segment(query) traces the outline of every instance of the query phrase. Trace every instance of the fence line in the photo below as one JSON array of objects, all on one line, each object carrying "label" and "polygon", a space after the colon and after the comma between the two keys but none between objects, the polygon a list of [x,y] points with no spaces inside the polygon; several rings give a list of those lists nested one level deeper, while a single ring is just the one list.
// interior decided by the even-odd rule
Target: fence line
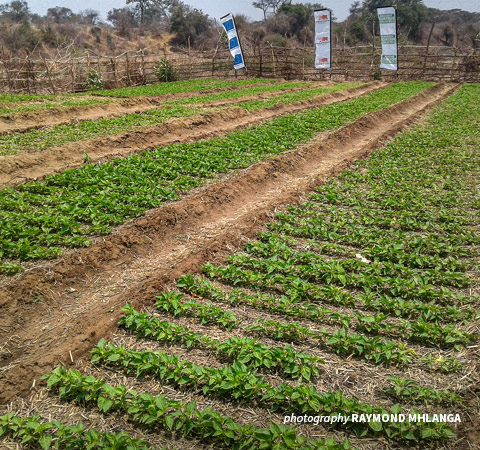
[{"label": "fence line", "polygon": [[[3,49],[0,53],[0,90],[4,92],[39,93],[79,92],[88,90],[87,81],[88,73],[93,68],[104,79],[108,88],[142,85],[155,82],[154,67],[163,56],[175,69],[179,79],[214,77],[232,77],[246,74],[242,71],[238,74],[233,70],[231,56],[227,49],[217,49],[207,52],[169,53],[165,48],[159,54],[150,54],[145,51],[127,52],[117,56],[95,56],[88,54],[81,57],[52,59],[46,58],[34,59],[29,56],[23,58],[8,56]],[[339,47],[334,49],[331,70],[314,70],[314,47],[282,48],[269,45],[245,54],[249,75],[254,76],[291,79],[363,80],[381,77],[386,80],[398,80],[421,79],[439,81],[480,82],[480,57],[477,53],[454,47],[404,45],[399,47],[399,69],[397,73],[378,69],[381,49],[373,46],[360,46],[351,48]]]}]

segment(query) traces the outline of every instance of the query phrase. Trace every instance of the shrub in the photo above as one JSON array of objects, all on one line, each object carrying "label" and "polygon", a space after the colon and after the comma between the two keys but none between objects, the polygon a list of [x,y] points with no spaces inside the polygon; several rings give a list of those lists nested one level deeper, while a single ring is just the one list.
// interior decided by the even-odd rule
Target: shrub
[{"label": "shrub", "polygon": [[98,72],[93,69],[91,69],[88,75],[87,82],[88,89],[93,90],[100,90],[105,88],[105,80],[100,76]]},{"label": "shrub", "polygon": [[153,68],[155,74],[159,81],[163,82],[167,82],[174,81],[178,78],[175,70],[173,66],[163,57],[162,57],[158,64]]}]

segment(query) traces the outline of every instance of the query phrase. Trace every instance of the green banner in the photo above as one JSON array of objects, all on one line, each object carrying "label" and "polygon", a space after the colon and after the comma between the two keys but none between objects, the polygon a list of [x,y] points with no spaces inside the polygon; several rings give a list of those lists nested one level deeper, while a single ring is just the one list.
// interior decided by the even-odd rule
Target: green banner
[{"label": "green banner", "polygon": [[394,23],[396,22],[395,15],[396,14],[379,14],[379,20],[380,24],[387,24]]},{"label": "green banner", "polygon": [[382,64],[388,64],[397,65],[397,56],[395,55],[382,55],[382,61],[381,59]]},{"label": "green banner", "polygon": [[387,44],[396,45],[396,36],[394,35],[385,35],[381,36],[381,43],[383,44]]}]

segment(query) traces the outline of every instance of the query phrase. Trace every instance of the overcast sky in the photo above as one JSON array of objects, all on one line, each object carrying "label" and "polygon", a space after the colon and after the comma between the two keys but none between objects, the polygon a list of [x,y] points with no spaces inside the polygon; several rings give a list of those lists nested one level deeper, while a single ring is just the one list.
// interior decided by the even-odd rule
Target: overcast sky
[{"label": "overcast sky", "polygon": [[[263,17],[261,11],[252,7],[252,0],[236,0],[232,1],[224,0],[184,0],[184,2],[194,7],[202,10],[213,18],[218,18],[229,12],[236,14],[244,14],[253,19],[259,20]],[[78,0],[28,0],[31,10],[36,13],[44,15],[48,8],[56,6],[63,6],[71,8],[75,12],[84,9],[90,8],[99,11],[105,19],[107,11],[113,8],[119,8],[125,6],[125,0],[83,0],[79,2]],[[480,12],[480,0],[423,0],[427,6],[434,7],[441,9],[449,9],[458,8],[470,11]],[[334,15],[340,20],[345,19],[348,14],[348,10],[353,0],[309,0],[310,3],[318,2],[329,8],[332,8]],[[6,0],[1,0],[0,3],[6,3]]]}]

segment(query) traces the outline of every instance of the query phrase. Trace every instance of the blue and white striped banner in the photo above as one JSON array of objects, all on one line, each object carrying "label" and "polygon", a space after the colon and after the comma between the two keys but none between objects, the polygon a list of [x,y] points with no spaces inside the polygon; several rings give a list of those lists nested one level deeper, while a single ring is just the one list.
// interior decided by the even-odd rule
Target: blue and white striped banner
[{"label": "blue and white striped banner", "polygon": [[232,55],[234,59],[234,69],[237,70],[244,68],[246,68],[236,28],[234,18],[232,14],[228,14],[223,17],[220,20],[227,34],[229,41],[229,48]]}]

